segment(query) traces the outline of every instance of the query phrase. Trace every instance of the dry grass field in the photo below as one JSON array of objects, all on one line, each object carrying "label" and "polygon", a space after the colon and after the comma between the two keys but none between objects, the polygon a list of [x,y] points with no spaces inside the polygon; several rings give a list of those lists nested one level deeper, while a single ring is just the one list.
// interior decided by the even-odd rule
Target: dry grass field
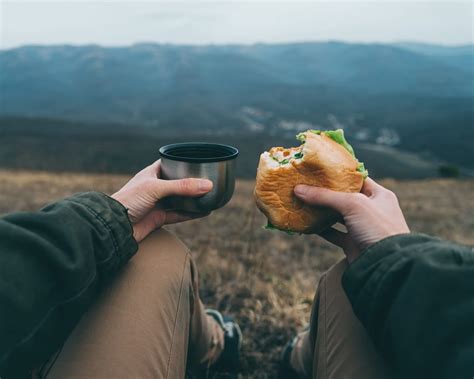
[{"label": "dry grass field", "polygon": [[[343,256],[340,251],[314,236],[290,236],[283,233],[267,231],[262,228],[265,222],[264,218],[254,206],[252,197],[253,183],[249,181],[239,181],[235,195],[230,204],[203,220],[177,225],[170,228],[187,242],[194,252],[200,272],[202,297],[206,304],[235,315],[241,324],[245,338],[243,350],[242,378],[271,378],[275,376],[279,352],[288,339],[308,321],[312,300],[320,274]],[[470,245],[474,245],[474,181],[427,180],[423,181],[400,181],[384,180],[383,184],[397,193],[409,224],[413,231],[432,234]],[[128,178],[123,176],[64,174],[0,171],[0,214],[21,210],[34,211],[47,203],[80,191],[93,190],[111,193],[120,187]]]}]

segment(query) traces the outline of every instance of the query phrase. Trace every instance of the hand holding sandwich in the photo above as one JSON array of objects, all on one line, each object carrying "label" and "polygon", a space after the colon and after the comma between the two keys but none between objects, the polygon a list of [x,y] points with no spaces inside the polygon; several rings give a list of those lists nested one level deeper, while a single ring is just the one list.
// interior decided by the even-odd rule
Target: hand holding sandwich
[{"label": "hand holding sandwich", "polygon": [[[363,249],[386,237],[397,234],[410,233],[395,195],[368,177],[368,173],[363,163],[356,158],[354,150],[345,138],[343,130],[332,131],[309,130],[298,135],[297,139],[302,142],[301,146],[287,149],[280,147],[275,147],[261,155],[257,175],[255,194],[256,204],[267,217],[269,227],[289,232],[309,234],[318,234],[329,241],[344,249],[350,263],[354,261]],[[349,233],[344,233],[332,227],[342,217]]]},{"label": "hand holding sandwich", "polygon": [[348,232],[344,233],[331,227],[319,234],[327,240],[343,249],[350,263],[357,259],[362,250],[387,237],[410,232],[398,203],[396,195],[392,192],[378,184],[373,180],[367,177],[360,193],[354,193],[340,192],[327,189],[303,185],[296,186],[294,191],[296,196],[308,205],[331,208],[341,214]]}]

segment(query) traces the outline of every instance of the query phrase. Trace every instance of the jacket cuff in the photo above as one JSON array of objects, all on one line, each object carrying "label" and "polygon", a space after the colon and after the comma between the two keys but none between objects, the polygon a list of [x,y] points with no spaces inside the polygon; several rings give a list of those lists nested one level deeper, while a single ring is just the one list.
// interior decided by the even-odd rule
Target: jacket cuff
[{"label": "jacket cuff", "polygon": [[128,210],[120,203],[106,194],[98,192],[87,192],[76,195],[68,200],[78,203],[87,208],[94,218],[109,234],[115,253],[115,259],[113,259],[115,268],[123,265],[135,254],[138,249],[138,244],[133,236],[133,228],[128,216]]}]

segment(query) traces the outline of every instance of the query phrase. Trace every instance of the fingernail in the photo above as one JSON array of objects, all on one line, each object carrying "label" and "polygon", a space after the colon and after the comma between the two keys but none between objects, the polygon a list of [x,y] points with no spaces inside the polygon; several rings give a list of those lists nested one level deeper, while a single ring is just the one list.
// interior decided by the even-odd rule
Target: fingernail
[{"label": "fingernail", "polygon": [[297,185],[294,189],[295,194],[302,196],[306,195],[308,191],[308,186],[304,185]]},{"label": "fingernail", "polygon": [[199,180],[198,182],[198,186],[199,190],[203,192],[207,192],[211,190],[213,186],[213,185],[212,181],[208,180]]}]

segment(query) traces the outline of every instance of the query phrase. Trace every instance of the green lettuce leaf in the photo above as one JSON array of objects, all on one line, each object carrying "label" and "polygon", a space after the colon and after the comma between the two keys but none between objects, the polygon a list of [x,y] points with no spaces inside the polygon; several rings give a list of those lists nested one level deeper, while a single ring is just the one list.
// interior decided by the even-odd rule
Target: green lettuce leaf
[{"label": "green lettuce leaf", "polygon": [[364,178],[364,179],[368,177],[368,171],[365,167],[363,162],[359,162],[356,170],[359,172],[361,172]]},{"label": "green lettuce leaf", "polygon": [[277,228],[277,227],[273,225],[268,221],[267,225],[264,228],[268,230],[277,231],[281,231],[287,233],[289,235],[293,235],[298,234],[295,232],[290,230]]},{"label": "green lettuce leaf", "polygon": [[296,159],[301,159],[303,157],[303,153],[301,152],[297,153],[294,155],[295,160]]},{"label": "green lettuce leaf", "polygon": [[300,133],[296,135],[297,141],[298,139],[301,143],[305,143],[306,137],[305,133]]},{"label": "green lettuce leaf", "polygon": [[349,144],[345,138],[344,133],[342,129],[338,129],[336,130],[326,131],[322,132],[327,136],[334,140],[336,142],[341,145],[355,158],[355,154],[353,149],[351,145]]}]

